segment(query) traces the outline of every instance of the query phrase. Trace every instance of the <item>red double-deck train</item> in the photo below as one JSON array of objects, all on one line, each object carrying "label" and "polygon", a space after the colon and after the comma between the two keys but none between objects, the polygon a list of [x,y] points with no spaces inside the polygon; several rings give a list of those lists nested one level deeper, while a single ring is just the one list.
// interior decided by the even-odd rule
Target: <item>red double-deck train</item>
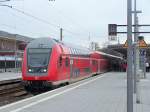
[{"label": "red double-deck train", "polygon": [[22,67],[22,78],[23,80],[26,84],[26,86],[33,86],[31,87],[38,86],[48,86],[48,85],[52,86],[56,85],[72,83],[72,82],[76,81],[92,76],[92,75],[101,73],[105,72],[110,69],[112,59],[117,61],[122,60],[122,58],[117,56],[111,55],[101,52],[92,51],[86,48],[71,45],[60,42],[57,40],[50,38],[41,38],[33,40],[31,43],[30,42],[27,46],[24,52],[23,64]]}]

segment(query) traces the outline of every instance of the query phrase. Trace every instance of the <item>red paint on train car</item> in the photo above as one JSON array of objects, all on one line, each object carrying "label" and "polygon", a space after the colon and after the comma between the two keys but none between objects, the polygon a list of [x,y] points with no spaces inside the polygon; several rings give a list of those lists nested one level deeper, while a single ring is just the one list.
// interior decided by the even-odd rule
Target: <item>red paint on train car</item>
[{"label": "red paint on train car", "polygon": [[[37,43],[35,39],[33,43],[34,48],[39,49],[39,47],[36,47],[40,45],[46,44],[45,45],[45,46],[49,46],[49,50],[50,48],[51,50],[48,63],[49,64],[45,67],[45,71],[47,72],[37,72],[29,73],[30,69],[31,67],[31,69],[39,71],[40,69],[43,70],[42,67],[37,67],[37,68],[30,65],[29,67],[28,62],[28,49],[31,49],[32,47],[32,41],[31,44],[25,49],[22,67],[22,79],[25,81],[45,81],[49,82],[53,85],[57,85],[59,84],[68,82],[68,83],[82,79],[86,77],[93,76],[91,75],[96,74],[104,72],[108,69],[108,60],[104,58],[102,53],[98,52],[95,52],[82,49],[75,47],[69,47],[66,45],[62,43],[56,42],[50,38],[44,41],[47,42],[47,44],[40,42],[45,40],[43,39],[40,41],[37,40]],[[47,47],[43,48],[41,49],[47,49]],[[36,60],[36,56],[31,58],[35,58]],[[51,41],[49,43],[46,41]],[[36,46],[35,44],[37,44],[38,45]]]}]

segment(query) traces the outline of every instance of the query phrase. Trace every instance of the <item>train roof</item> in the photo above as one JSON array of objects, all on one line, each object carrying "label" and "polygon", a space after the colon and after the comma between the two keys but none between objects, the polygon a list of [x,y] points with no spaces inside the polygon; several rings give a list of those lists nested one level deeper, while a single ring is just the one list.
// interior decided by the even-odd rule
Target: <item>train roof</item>
[{"label": "train roof", "polygon": [[45,48],[52,48],[55,44],[59,44],[68,47],[66,48],[70,48],[69,49],[70,54],[80,54],[87,55],[91,53],[92,51],[87,48],[81,46],[73,45],[68,43],[62,42],[56,39],[44,37],[42,38],[38,38],[30,42],[27,46],[27,48],[38,48],[36,47]]},{"label": "train roof", "polygon": [[124,58],[110,54],[105,53],[100,51],[95,51],[95,53],[101,54],[101,55],[110,57],[115,58],[121,59],[122,60]]},{"label": "train roof", "polygon": [[28,47],[37,47],[37,44],[40,45],[44,44],[48,46],[46,47],[51,47],[57,43],[64,45],[64,46],[72,48],[77,49],[88,51],[91,51],[89,49],[84,47],[71,44],[70,43],[62,42],[56,39],[44,37],[42,38],[38,38],[32,41],[30,41],[32,42],[28,44]]},{"label": "train roof", "polygon": [[52,45],[59,44],[60,44],[69,48],[72,55],[73,54],[77,54],[75,53],[80,54],[91,54],[95,53],[100,54],[104,56],[113,57],[113,58],[124,59],[121,57],[110,54],[105,53],[100,51],[94,51],[89,49],[85,47],[75,45],[59,41],[59,40],[51,38],[47,38],[43,37],[44,38],[38,38],[30,42],[27,46],[27,48],[35,48],[39,47],[44,48],[51,48],[54,46]]},{"label": "train roof", "polygon": [[60,40],[52,39],[54,40],[58,43],[62,45],[67,47],[68,49],[69,47],[70,54],[82,54],[85,55],[90,54],[93,52],[91,50],[85,47],[80,46],[69,43],[58,41]]},{"label": "train roof", "polygon": [[27,48],[35,48],[39,47],[44,48],[52,48],[54,44],[55,45],[57,42],[51,38],[47,38],[43,37],[45,38],[38,38],[30,42],[27,46]]},{"label": "train roof", "polygon": [[91,50],[85,47],[80,46],[69,43],[58,41],[60,40],[52,39],[54,40],[58,43],[59,43],[67,47],[71,48],[78,49],[86,51],[91,52]]}]

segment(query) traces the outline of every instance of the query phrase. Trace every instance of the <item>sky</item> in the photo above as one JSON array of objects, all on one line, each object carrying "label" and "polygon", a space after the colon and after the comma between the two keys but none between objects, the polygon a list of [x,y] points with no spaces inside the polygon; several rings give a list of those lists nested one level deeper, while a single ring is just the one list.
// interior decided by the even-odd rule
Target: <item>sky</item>
[{"label": "sky", "polygon": [[[3,2],[3,4],[11,5],[12,7],[21,11],[29,15],[24,15],[24,14],[10,8],[2,6],[0,6],[0,30],[23,35],[28,36],[33,38],[44,37],[49,37],[59,39],[60,28],[63,28],[63,41],[84,46],[89,46],[89,42],[94,41],[92,42],[97,42],[102,46],[109,43],[118,43],[118,41],[108,41],[108,24],[126,24],[127,22],[126,18],[127,12],[127,8],[126,4],[127,0],[49,0],[12,0],[9,2]],[[139,24],[149,24],[150,16],[149,9],[150,11],[149,3],[150,5],[150,0],[137,0],[137,8],[143,12],[139,16]],[[120,43],[125,43],[126,39],[126,35],[119,34],[118,37]],[[150,43],[150,34],[145,34],[145,39],[147,43]],[[140,28],[140,31],[150,31],[150,27],[145,28]],[[118,31],[125,31],[125,28],[118,28]]]}]

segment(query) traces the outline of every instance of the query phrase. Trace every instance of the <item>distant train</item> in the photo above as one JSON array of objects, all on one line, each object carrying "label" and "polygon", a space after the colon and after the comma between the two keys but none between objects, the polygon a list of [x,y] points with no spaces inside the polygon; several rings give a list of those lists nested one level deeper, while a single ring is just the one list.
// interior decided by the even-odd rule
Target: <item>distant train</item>
[{"label": "distant train", "polygon": [[112,55],[107,54],[102,52],[92,51],[86,48],[71,45],[63,43],[57,40],[50,38],[39,38],[32,41],[32,42],[28,44],[24,52],[24,55],[22,67],[22,78],[25,83],[25,86],[30,87],[30,86],[34,87],[39,86],[37,87],[50,86],[54,86],[62,84],[67,84],[89,77],[93,75],[105,72],[109,70],[111,65],[111,60],[114,60],[119,61],[123,58]]}]

